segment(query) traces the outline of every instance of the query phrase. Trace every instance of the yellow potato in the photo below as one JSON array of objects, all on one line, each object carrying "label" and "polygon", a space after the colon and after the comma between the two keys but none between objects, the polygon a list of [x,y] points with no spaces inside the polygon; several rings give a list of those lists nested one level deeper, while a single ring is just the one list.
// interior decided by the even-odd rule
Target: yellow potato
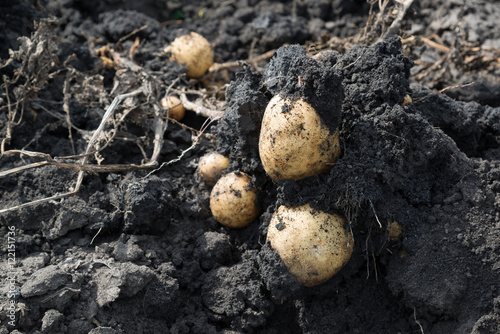
[{"label": "yellow potato", "polygon": [[210,207],[213,215],[219,223],[227,227],[234,228],[241,228],[245,227],[257,218],[260,214],[260,210],[257,204],[257,192],[255,188],[250,185],[251,177],[246,174],[233,172],[226,175],[219,179],[212,190],[210,198]]},{"label": "yellow potato", "polygon": [[[169,96],[166,98],[162,98],[160,101],[160,105],[161,105],[163,109],[169,109],[168,113],[169,117],[174,119],[178,121],[182,120],[185,114],[185,109],[181,102],[179,98],[173,96]],[[165,111],[165,115],[166,117],[166,113]]]},{"label": "yellow potato", "polygon": [[389,239],[393,242],[397,242],[400,240],[401,240],[403,233],[403,227],[395,220],[389,225],[388,230],[388,235]]},{"label": "yellow potato", "polygon": [[348,262],[353,252],[354,244],[352,233],[346,231],[344,218],[336,214],[330,214],[314,209],[308,204],[294,208],[282,206],[274,213],[268,228],[267,238],[270,242],[272,248],[276,251],[287,268],[303,285],[309,287],[325,282],[339,272],[342,267]]},{"label": "yellow potato", "polygon": [[198,164],[198,171],[208,185],[214,185],[221,176],[224,169],[228,167],[229,163],[229,159],[223,155],[214,151],[203,156],[200,160]]},{"label": "yellow potato", "polygon": [[268,175],[275,181],[290,180],[297,180],[316,175],[329,170],[338,159],[341,153],[339,139],[338,128],[333,134],[322,121],[315,109],[307,102],[302,99],[294,100],[283,99],[277,94],[269,103],[265,111],[263,118],[259,141],[259,152],[262,163]]},{"label": "yellow potato", "polygon": [[190,78],[199,78],[203,76],[214,62],[214,54],[210,44],[204,37],[192,31],[189,35],[184,35],[176,38],[170,47],[171,56],[169,61],[174,61],[183,64],[187,67],[187,76]]}]

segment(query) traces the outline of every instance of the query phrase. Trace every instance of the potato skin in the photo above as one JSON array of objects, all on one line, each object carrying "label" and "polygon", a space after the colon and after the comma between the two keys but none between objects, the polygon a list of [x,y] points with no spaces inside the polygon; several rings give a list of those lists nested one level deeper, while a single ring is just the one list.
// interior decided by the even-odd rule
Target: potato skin
[{"label": "potato skin", "polygon": [[[161,105],[163,109],[169,109],[168,113],[170,117],[178,121],[182,120],[185,114],[185,109],[183,105],[181,103],[180,99],[174,96],[169,96],[166,98],[162,98],[160,101],[160,105]],[[165,115],[166,117],[166,112]]]},{"label": "potato skin", "polygon": [[314,209],[308,204],[295,208],[280,206],[273,216],[269,225],[267,237],[272,247],[279,255],[281,259],[290,272],[305,286],[309,287],[325,282],[339,272],[342,267],[348,262],[353,252],[354,244],[352,233],[345,230],[345,219],[336,214],[330,214]]},{"label": "potato skin", "polygon": [[246,174],[233,172],[226,175],[219,179],[212,190],[210,198],[210,207],[213,215],[219,223],[227,227],[234,228],[241,228],[245,227],[256,219],[260,213],[260,209],[257,204],[257,192],[255,188],[250,185],[251,177]]},{"label": "potato skin", "polygon": [[213,186],[222,175],[223,170],[228,167],[229,163],[229,159],[223,155],[216,152],[212,152],[207,154],[200,158],[198,165],[198,172],[202,177],[208,185]]},{"label": "potato skin", "polygon": [[291,180],[297,180],[316,175],[329,170],[338,159],[341,154],[338,129],[333,134],[322,121],[319,115],[310,104],[302,99],[292,100],[284,99],[277,95],[269,102],[264,114],[259,140],[259,154],[265,170],[274,181]]},{"label": "potato skin", "polygon": [[202,36],[192,31],[189,35],[184,35],[177,38],[174,41],[171,45],[171,54],[170,61],[174,61],[187,66],[187,77],[192,78],[199,78],[204,75],[213,63],[214,59],[214,54],[209,42]]}]

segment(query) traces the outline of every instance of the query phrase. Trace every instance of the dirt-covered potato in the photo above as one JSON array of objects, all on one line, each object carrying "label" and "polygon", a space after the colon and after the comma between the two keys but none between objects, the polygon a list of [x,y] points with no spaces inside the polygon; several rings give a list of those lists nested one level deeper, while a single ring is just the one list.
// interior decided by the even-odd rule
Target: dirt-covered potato
[{"label": "dirt-covered potato", "polygon": [[208,185],[214,185],[221,176],[224,169],[228,167],[229,163],[229,159],[223,155],[216,152],[212,152],[207,154],[200,158],[198,166],[198,172],[202,177]]},{"label": "dirt-covered potato", "polygon": [[214,60],[214,54],[210,44],[204,37],[192,31],[189,35],[184,35],[176,38],[169,48],[171,55],[170,60],[183,64],[187,67],[187,76],[190,78],[199,78],[203,76],[212,65]]},{"label": "dirt-covered potato", "polygon": [[296,208],[281,206],[274,214],[268,228],[267,238],[270,242],[272,248],[277,252],[289,271],[305,286],[313,286],[326,281],[335,275],[349,260],[353,251],[354,241],[351,233],[346,230],[345,219],[336,214],[330,214],[314,209],[308,204]]},{"label": "dirt-covered potato", "polygon": [[163,98],[160,100],[160,104],[162,108],[168,110],[168,116],[178,121],[182,120],[185,114],[185,109],[180,100],[180,99],[174,96],[168,96],[167,98]]},{"label": "dirt-covered potato", "polygon": [[397,242],[401,240],[403,233],[403,229],[401,225],[395,220],[389,225],[388,230],[388,237],[391,241],[396,243]]},{"label": "dirt-covered potato", "polygon": [[219,179],[212,190],[210,198],[210,207],[213,215],[219,223],[231,228],[242,228],[246,226],[256,219],[260,213],[260,209],[257,203],[257,192],[255,188],[250,185],[251,177],[246,174],[233,172],[226,175]]},{"label": "dirt-covered potato", "polygon": [[292,100],[282,98],[277,94],[269,103],[265,111],[263,118],[259,141],[259,153],[264,168],[270,177],[275,181],[288,180],[297,180],[316,175],[329,170],[339,157],[341,152],[340,147],[338,130],[333,133],[323,122],[318,114],[310,104],[302,99]]}]

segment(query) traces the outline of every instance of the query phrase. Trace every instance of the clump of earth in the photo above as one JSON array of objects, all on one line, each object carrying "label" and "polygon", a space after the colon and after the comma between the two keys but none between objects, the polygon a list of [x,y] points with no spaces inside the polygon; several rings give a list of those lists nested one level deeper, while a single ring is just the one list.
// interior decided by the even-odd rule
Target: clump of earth
[{"label": "clump of earth", "polygon": [[[16,97],[23,96],[24,109],[4,151],[17,149],[65,157],[86,150],[90,132],[97,128],[107,107],[116,95],[126,93],[148,81],[153,88],[148,96],[135,96],[117,110],[126,116],[113,142],[91,161],[105,165],[142,164],[154,150],[153,101],[168,89],[199,103],[201,96],[210,110],[223,105],[223,116],[216,120],[189,109],[181,122],[169,122],[165,132],[158,167],[146,170],[86,173],[80,190],[71,196],[0,213],[2,243],[2,249],[0,333],[328,333],[499,333],[500,325],[500,115],[494,78],[500,68],[494,61],[500,37],[491,13],[500,14],[500,6],[493,2],[431,4],[424,1],[410,5],[397,34],[353,39],[378,24],[368,3],[337,1],[236,1],[219,4],[209,2],[149,2],[138,8],[133,2],[84,4],[77,1],[32,2],[6,2],[0,23],[5,32],[1,52],[0,124],[2,138],[7,137],[8,111]],[[302,97],[314,106],[327,128],[340,130],[341,156],[328,172],[296,181],[272,181],[261,164],[258,145],[262,118],[268,102],[276,95],[292,98]],[[292,207],[308,203],[317,210],[343,215],[354,238],[354,252],[345,267],[328,282],[305,288],[288,270],[266,239],[268,224],[280,204]],[[259,193],[260,217],[243,229],[228,229],[214,220],[209,207],[210,187],[197,172],[198,160],[212,150],[224,154],[231,161],[224,173],[241,172],[248,174]],[[66,191],[75,184],[77,171],[52,165],[8,173],[0,178],[1,210]],[[183,66],[169,62],[163,51],[176,37],[193,30],[211,41],[217,62],[228,66],[205,80],[187,80]],[[40,161],[24,154],[4,154],[0,159],[1,173]],[[462,57],[457,44],[465,47],[475,42],[482,52]],[[25,59],[30,45],[23,35],[45,47]],[[39,81],[13,80],[18,72]],[[440,33],[439,39],[429,39],[431,27]],[[68,117],[74,127],[69,138]]]}]

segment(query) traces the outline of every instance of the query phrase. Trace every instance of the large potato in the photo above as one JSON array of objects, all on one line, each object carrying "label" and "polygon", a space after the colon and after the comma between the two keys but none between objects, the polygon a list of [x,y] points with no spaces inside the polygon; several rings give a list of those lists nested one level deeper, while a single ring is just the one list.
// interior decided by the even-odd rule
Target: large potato
[{"label": "large potato", "polygon": [[267,238],[270,242],[272,248],[276,251],[287,268],[304,286],[313,286],[326,281],[335,275],[349,260],[353,251],[354,241],[351,233],[346,231],[344,218],[336,214],[330,214],[314,209],[308,204],[294,208],[282,206],[274,213],[268,228]]},{"label": "large potato", "polygon": [[203,76],[212,65],[214,60],[214,54],[209,42],[202,36],[192,31],[189,35],[184,35],[176,38],[170,47],[171,56],[169,60],[184,64],[187,68],[187,76],[190,78],[199,78]]},{"label": "large potato", "polygon": [[264,168],[270,177],[275,181],[288,180],[297,180],[316,175],[329,170],[339,157],[341,152],[340,147],[338,130],[333,133],[322,121],[315,109],[307,102],[302,99],[292,100],[282,98],[277,94],[269,103],[264,113],[259,141],[259,153]]},{"label": "large potato", "polygon": [[257,192],[255,188],[250,185],[251,178],[247,174],[234,172],[226,175],[219,179],[212,190],[210,198],[210,207],[213,215],[220,224],[232,228],[241,228],[245,227],[257,218],[260,214],[260,210],[257,204]]}]

